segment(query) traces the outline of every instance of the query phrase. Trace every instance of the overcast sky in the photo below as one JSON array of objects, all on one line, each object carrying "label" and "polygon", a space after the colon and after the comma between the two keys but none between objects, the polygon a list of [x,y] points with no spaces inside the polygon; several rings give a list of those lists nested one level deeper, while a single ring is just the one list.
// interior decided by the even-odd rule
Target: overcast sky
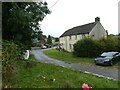
[{"label": "overcast sky", "polygon": [[[90,23],[95,21],[95,17],[100,17],[100,21],[103,26],[108,32],[110,34],[118,34],[118,4],[119,0],[46,0],[47,4],[48,2],[48,6],[52,12],[51,14],[47,15],[41,23],[41,28],[43,32],[43,34],[47,35],[51,35],[55,37],[59,37],[62,34],[67,30],[73,27],[85,24]],[[55,4],[51,9],[50,7],[54,4]],[[56,5],[55,2],[57,1],[58,1]]]}]

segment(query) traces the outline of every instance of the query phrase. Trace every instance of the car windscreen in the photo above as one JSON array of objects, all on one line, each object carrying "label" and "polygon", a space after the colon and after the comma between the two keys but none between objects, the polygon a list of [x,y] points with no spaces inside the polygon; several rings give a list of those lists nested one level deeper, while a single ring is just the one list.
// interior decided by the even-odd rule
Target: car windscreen
[{"label": "car windscreen", "polygon": [[112,57],[114,57],[112,56],[116,53],[104,53],[102,54],[101,55],[101,56]]}]

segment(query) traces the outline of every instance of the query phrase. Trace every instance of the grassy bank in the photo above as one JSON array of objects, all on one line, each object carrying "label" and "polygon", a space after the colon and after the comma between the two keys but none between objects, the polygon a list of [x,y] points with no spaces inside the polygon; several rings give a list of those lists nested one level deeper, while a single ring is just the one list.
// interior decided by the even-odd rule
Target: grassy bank
[{"label": "grassy bank", "polygon": [[[53,49],[49,50],[43,51],[46,55],[52,58],[60,60],[67,62],[78,63],[89,65],[95,66],[98,67],[105,68],[102,66],[96,66],[94,62],[94,58],[78,57],[73,56],[73,54],[71,53],[60,51],[59,51],[55,49]],[[117,70],[120,64],[120,62],[112,66],[104,67],[107,68],[112,69],[116,69]]]},{"label": "grassy bank", "polygon": [[47,64],[36,61],[33,55],[30,56],[29,62],[33,62],[37,64],[33,64],[33,66],[27,66],[29,65],[25,63],[28,62],[28,61],[20,61],[18,62],[19,66],[19,70],[17,77],[17,79],[13,80],[14,82],[12,87],[17,88],[81,88],[81,85],[84,83],[86,83],[94,88],[118,88],[118,81],[110,80],[104,78],[100,78],[95,76],[76,71],[65,68],[58,66],[53,65],[51,64]]},{"label": "grassy bank", "polygon": [[94,58],[87,58],[83,57],[83,59],[81,56],[81,58],[73,56],[73,54],[71,53],[60,51],[59,51],[55,49],[50,49],[52,50],[48,50],[44,51],[45,54],[50,57],[53,58],[64,61],[68,62],[79,63],[94,63]]}]

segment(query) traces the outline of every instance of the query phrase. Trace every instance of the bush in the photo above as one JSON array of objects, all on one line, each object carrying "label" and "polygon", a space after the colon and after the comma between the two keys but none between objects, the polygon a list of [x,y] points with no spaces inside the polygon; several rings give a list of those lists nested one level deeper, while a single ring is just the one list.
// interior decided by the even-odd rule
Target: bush
[{"label": "bush", "polygon": [[75,44],[74,45],[74,52],[73,52],[76,56],[85,57],[95,57],[101,53],[102,52],[98,50],[100,50],[100,46],[98,42],[93,40],[90,38],[87,38],[83,39],[79,41]]},{"label": "bush", "polygon": [[110,36],[106,39],[101,39],[98,41],[101,47],[103,53],[104,52],[117,51],[118,51],[118,47],[119,47],[118,41],[119,41],[117,37]]},{"label": "bush", "polygon": [[117,45],[116,49],[119,53],[120,51],[120,38],[119,36]]},{"label": "bush", "polygon": [[94,40],[90,38],[86,38],[79,41],[75,44],[74,45],[74,50],[73,54],[77,56],[84,57],[95,57],[99,55],[104,52],[116,51],[120,52],[120,38],[119,38],[115,36],[110,36],[106,39],[103,38],[99,40]]},{"label": "bush", "polygon": [[3,81],[3,85],[6,84],[4,85],[8,84],[7,85],[11,83],[9,82],[11,82],[14,77],[15,79],[15,76],[17,72],[17,60],[21,58],[19,58],[20,52],[20,51],[17,45],[11,41],[3,41],[2,44],[2,73]]}]

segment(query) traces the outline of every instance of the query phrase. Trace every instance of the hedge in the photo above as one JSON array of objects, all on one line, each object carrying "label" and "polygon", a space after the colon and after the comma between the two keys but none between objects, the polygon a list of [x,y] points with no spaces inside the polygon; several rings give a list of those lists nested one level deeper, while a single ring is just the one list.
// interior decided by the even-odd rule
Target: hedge
[{"label": "hedge", "polygon": [[11,84],[9,83],[11,82],[14,77],[15,79],[15,76],[17,72],[17,60],[20,60],[20,56],[19,56],[21,52],[19,48],[18,49],[18,44],[17,46],[14,42],[10,41],[7,41],[3,40],[2,45],[2,75],[3,81],[2,79],[3,83],[3,87],[5,85]]},{"label": "hedge", "polygon": [[105,52],[116,51],[120,52],[120,38],[116,37],[109,37],[106,39],[103,38],[99,40],[94,40],[91,38],[85,38],[81,40],[80,40],[74,44],[74,49],[73,54],[79,57],[96,57],[102,53]]},{"label": "hedge", "polygon": [[100,46],[99,46],[98,42],[95,41],[90,38],[87,38],[83,39],[79,41],[75,44],[74,45],[74,52],[73,52],[76,56],[85,57],[94,57],[98,55],[99,55],[100,51],[98,50],[100,50]]}]

